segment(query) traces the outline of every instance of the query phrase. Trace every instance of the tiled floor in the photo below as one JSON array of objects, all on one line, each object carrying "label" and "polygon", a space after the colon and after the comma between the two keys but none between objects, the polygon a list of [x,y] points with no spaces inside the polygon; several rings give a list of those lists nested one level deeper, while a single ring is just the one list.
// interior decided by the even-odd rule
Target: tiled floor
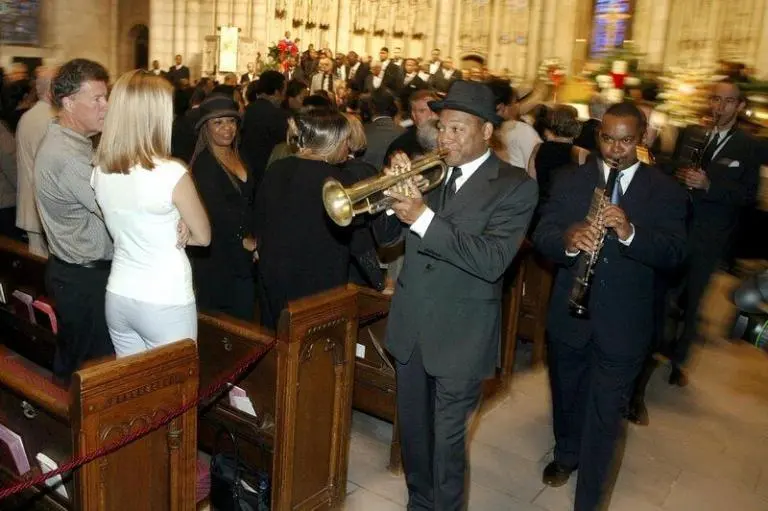
[{"label": "tiled floor", "polygon": [[[711,342],[697,350],[690,385],[683,389],[669,387],[666,382],[667,368],[657,370],[649,387],[647,402],[651,421],[650,427],[629,426],[623,462],[609,509],[615,511],[768,511],[768,356],[746,345]],[[570,509],[575,486],[571,484],[558,489],[544,487],[539,476],[549,458],[553,443],[546,371],[542,370],[517,372],[509,394],[484,408],[470,444],[471,480],[469,510],[566,511]],[[376,511],[405,509],[406,493],[403,477],[390,474],[386,468],[392,426],[355,411],[350,456],[347,510]]]}]

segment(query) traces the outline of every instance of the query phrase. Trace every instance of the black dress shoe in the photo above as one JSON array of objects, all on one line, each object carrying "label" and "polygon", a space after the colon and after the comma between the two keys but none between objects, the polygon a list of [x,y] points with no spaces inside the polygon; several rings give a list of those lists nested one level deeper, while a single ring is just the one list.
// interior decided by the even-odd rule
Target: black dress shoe
[{"label": "black dress shoe", "polygon": [[688,378],[683,369],[678,366],[673,365],[669,378],[668,383],[671,385],[676,385],[680,387],[685,387],[688,383]]},{"label": "black dress shoe", "polygon": [[559,487],[566,484],[572,472],[576,470],[577,467],[569,467],[562,465],[556,461],[552,461],[544,468],[542,479],[543,483],[552,487]]},{"label": "black dress shoe", "polygon": [[647,426],[649,423],[649,418],[647,409],[643,401],[640,401],[630,404],[625,415],[626,419],[634,424],[642,426]]}]

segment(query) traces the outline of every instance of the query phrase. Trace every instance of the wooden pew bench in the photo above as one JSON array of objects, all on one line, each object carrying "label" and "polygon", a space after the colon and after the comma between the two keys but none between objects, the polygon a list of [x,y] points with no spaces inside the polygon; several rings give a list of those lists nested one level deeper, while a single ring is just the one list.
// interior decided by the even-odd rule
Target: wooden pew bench
[{"label": "wooden pew bench", "polygon": [[[275,349],[250,368],[236,384],[246,392],[253,405],[256,416],[230,406],[226,393],[215,402],[201,408],[199,416],[199,447],[213,453],[217,434],[224,428],[235,436],[243,461],[250,466],[269,473],[272,484],[272,508],[278,510],[304,510],[338,508],[346,494],[347,468],[355,339],[357,334],[357,302],[355,290],[342,288],[290,303],[284,312],[277,333],[224,315],[199,314],[198,349],[200,356],[200,390],[205,389],[224,373],[234,370],[253,350],[277,340]],[[29,254],[23,245],[0,237],[0,274],[13,282],[13,286],[28,288],[37,295],[44,294],[44,259]],[[10,344],[43,367],[51,368],[56,339],[54,335],[32,325],[19,324],[7,325],[0,310],[0,332],[7,330]],[[223,442],[223,451],[231,447]]]},{"label": "wooden pew bench", "polygon": [[[195,398],[198,384],[197,353],[194,341],[183,341],[152,352],[98,364],[75,373],[69,389],[55,382],[48,371],[0,344],[0,424],[21,436],[26,459],[33,474],[41,473],[36,460],[37,453],[43,453],[58,464],[109,445]],[[0,501],[0,510],[38,509],[90,511],[125,508],[125,502],[131,502],[131,510],[160,510],[191,511],[195,509],[196,459],[196,408],[192,408],[160,429],[105,457],[93,461],[66,477],[61,487],[66,491],[67,499],[55,489],[32,488]],[[0,461],[0,485],[11,484],[21,476],[12,458],[5,454]]]}]

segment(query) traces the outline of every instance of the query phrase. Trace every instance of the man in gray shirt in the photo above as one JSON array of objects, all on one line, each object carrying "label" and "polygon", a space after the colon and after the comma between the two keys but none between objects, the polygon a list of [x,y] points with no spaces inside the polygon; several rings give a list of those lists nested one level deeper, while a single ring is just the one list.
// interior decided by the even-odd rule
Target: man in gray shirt
[{"label": "man in gray shirt", "polygon": [[46,276],[46,288],[54,300],[59,319],[58,343],[54,361],[54,375],[67,381],[85,360],[106,356],[114,353],[106,324],[104,303],[113,247],[91,186],[93,144],[90,138],[102,130],[107,110],[107,83],[109,79],[106,69],[98,63],[83,59],[74,59],[60,68],[52,82],[52,103],[59,109],[58,119],[51,124],[34,161],[36,198],[41,222],[48,241],[50,253]]}]

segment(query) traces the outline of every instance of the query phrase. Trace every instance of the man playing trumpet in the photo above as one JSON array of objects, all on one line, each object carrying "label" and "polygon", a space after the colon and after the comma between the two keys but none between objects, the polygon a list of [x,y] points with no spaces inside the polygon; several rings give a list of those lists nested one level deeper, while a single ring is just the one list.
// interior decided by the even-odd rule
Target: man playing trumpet
[{"label": "man playing trumpet", "polygon": [[[541,220],[533,235],[534,247],[560,267],[553,288],[547,325],[549,337],[549,361],[555,442],[554,459],[544,470],[543,483],[558,487],[566,483],[571,473],[579,469],[574,509],[578,511],[595,511],[603,502],[622,418],[632,386],[648,352],[654,331],[654,278],[657,270],[675,267],[682,263],[685,251],[685,195],[683,190],[661,172],[638,161],[637,146],[642,140],[646,125],[645,116],[631,103],[622,103],[610,107],[604,116],[598,135],[599,158],[591,158],[585,165],[562,168],[556,176],[548,199],[541,208]],[[569,311],[569,300],[577,273],[577,257],[583,251],[598,254],[587,305],[589,317],[574,317]],[[612,167],[619,171],[614,188],[604,195],[612,200],[592,222],[584,222],[597,188],[605,188]],[[603,239],[602,227],[609,228]]]},{"label": "man playing trumpet", "polygon": [[[397,408],[405,473],[409,496],[408,509],[456,510],[465,508],[466,422],[479,402],[482,381],[495,371],[500,336],[502,277],[515,256],[527,230],[538,196],[536,183],[528,178],[524,170],[502,162],[488,150],[493,128],[502,121],[495,112],[493,93],[483,83],[455,82],[444,101],[431,101],[428,106],[440,115],[438,141],[449,169],[444,183],[423,197],[413,182],[408,195],[391,190],[386,193],[395,200],[392,217],[381,215],[377,220],[379,241],[390,245],[405,236],[405,261],[397,281],[389,316],[386,345],[396,360],[397,380]],[[391,166],[406,172],[411,162],[400,152],[393,157]]]}]

